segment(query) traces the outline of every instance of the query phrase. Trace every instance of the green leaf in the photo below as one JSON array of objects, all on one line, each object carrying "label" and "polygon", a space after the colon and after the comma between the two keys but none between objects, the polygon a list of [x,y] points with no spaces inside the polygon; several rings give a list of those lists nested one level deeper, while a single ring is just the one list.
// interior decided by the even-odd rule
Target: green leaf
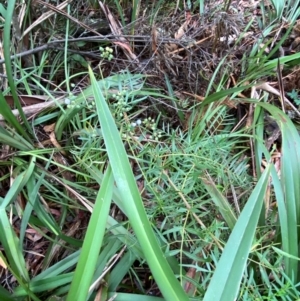
[{"label": "green leaf", "polygon": [[281,156],[281,176],[279,181],[277,174],[272,175],[273,183],[279,210],[279,218],[281,229],[282,245],[283,251],[292,257],[285,257],[285,272],[295,283],[299,282],[298,261],[293,258],[298,257],[300,230],[298,226],[300,223],[300,201],[299,203],[300,187],[299,183],[300,175],[300,139],[299,134],[293,123],[288,116],[276,107],[266,103],[259,103],[257,104],[269,112],[277,123],[281,130],[282,135]]},{"label": "green leaf", "polygon": [[[4,39],[3,43],[5,64],[7,77],[13,99],[14,99],[14,103],[20,113],[20,117],[24,124],[26,129],[30,132],[33,132],[22,109],[22,107],[18,97],[17,90],[15,84],[15,80],[13,76],[12,67],[13,65],[11,61],[10,55],[11,39],[10,40],[11,34],[11,23],[14,22],[13,17],[14,13],[16,18],[17,17],[15,8],[16,2],[15,0],[8,1],[6,13],[5,18],[4,32],[3,39]],[[4,117],[10,124],[12,126],[23,136],[29,141],[31,140],[28,135],[16,118],[12,113],[3,96],[0,91],[0,112]]]},{"label": "green leaf", "polygon": [[[4,144],[6,144],[15,148],[19,150],[29,150],[33,148],[31,144],[20,135],[17,133],[13,133],[13,134],[9,132],[1,126],[0,127],[0,141]],[[1,101],[1,91],[0,94],[0,107],[2,106]]]},{"label": "green leaf", "polygon": [[11,297],[9,292],[1,286],[0,287],[0,300],[3,301],[15,301],[15,299]]},{"label": "green leaf", "polygon": [[287,93],[288,96],[293,99],[293,100],[298,99],[298,92],[294,89],[293,88],[292,92]]},{"label": "green leaf", "polygon": [[219,261],[204,298],[203,301],[232,301],[236,300],[241,280],[244,272],[256,229],[269,179],[270,165],[268,165],[257,184],[239,217],[226,245]]},{"label": "green leaf", "polygon": [[131,224],[141,246],[152,273],[163,295],[167,301],[187,301],[188,297],[180,285],[170,267],[159,245],[148,220],[142,201],[141,197],[130,166],[127,155],[118,130],[114,121],[103,94],[97,83],[91,69],[89,69],[97,110],[108,155],[113,172],[116,184],[121,194],[123,204],[128,217]]},{"label": "green leaf", "polygon": [[82,249],[68,296],[66,301],[74,301],[72,300],[82,301],[86,300],[94,273],[98,256],[104,235],[105,231],[107,218],[109,213],[112,195],[113,183],[113,179],[110,167],[107,170],[100,188],[88,227],[85,237]]},{"label": "green leaf", "polygon": [[0,4],[0,14],[1,14],[4,19],[6,15],[6,10],[2,4]]},{"label": "green leaf", "polygon": [[35,158],[32,158],[27,170],[16,177],[11,187],[7,193],[3,201],[0,205],[0,209],[5,209],[9,204],[15,200],[17,196],[26,184],[33,172],[35,167]]}]

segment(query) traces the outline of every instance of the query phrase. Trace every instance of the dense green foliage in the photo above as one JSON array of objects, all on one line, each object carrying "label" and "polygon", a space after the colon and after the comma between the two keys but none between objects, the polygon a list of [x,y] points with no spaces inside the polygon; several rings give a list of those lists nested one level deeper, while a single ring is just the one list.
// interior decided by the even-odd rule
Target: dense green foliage
[{"label": "dense green foliage", "polygon": [[[213,19],[211,28],[219,26],[220,16],[224,28],[229,31],[225,42],[233,35],[232,29],[241,24],[239,13],[232,20],[228,16],[237,9],[232,1],[220,1],[213,11],[206,1],[111,1],[105,4],[100,1],[41,2],[32,0],[31,7],[22,1],[12,0],[0,4],[1,25],[4,55],[2,89],[0,93],[0,113],[3,121],[0,125],[1,159],[0,164],[0,262],[2,269],[0,291],[0,300],[75,300],[79,301],[104,300],[174,301],[195,300],[213,301],[254,300],[300,300],[299,284],[300,164],[300,139],[295,116],[298,112],[300,86],[290,87],[284,79],[299,72],[300,51],[278,54],[295,35],[300,1],[271,1],[272,5],[257,4],[263,14],[248,19],[248,7],[243,8],[247,21],[229,52],[217,47],[223,37],[210,35],[213,54],[200,53],[207,58],[195,76],[192,63],[185,69],[180,63],[184,62],[181,48],[174,48],[175,40],[186,52],[204,41],[181,41],[182,33],[189,26],[194,30],[189,14]],[[174,60],[163,53],[155,43],[167,17],[178,10],[186,20],[167,43]],[[139,33],[148,26],[151,30],[151,48],[158,61],[162,58],[166,65],[152,61],[149,68],[136,49],[145,41]],[[101,23],[101,31],[80,18],[86,11],[102,13],[111,23]],[[28,113],[26,105],[44,105],[45,98],[51,105]],[[48,32],[42,43],[46,48],[36,50],[39,32]],[[234,52],[241,44],[249,42],[248,53]],[[255,27],[259,33],[250,41],[243,38]],[[127,28],[128,40],[121,38],[121,24]],[[83,28],[92,33],[96,42],[84,36]],[[186,87],[183,77],[187,77],[191,84]],[[112,21],[113,14],[119,16],[118,22]],[[31,55],[24,55],[26,45]],[[191,72],[182,75],[189,67]],[[142,14],[149,11],[149,18]],[[238,57],[239,64],[232,63]]]}]

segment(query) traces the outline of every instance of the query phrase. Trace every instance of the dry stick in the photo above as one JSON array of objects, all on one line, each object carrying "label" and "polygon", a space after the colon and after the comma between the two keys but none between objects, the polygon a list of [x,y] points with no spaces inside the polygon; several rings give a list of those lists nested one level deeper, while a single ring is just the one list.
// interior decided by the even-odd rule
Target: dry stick
[{"label": "dry stick", "polygon": [[[93,203],[88,200],[80,194],[75,190],[66,184],[65,182],[54,175],[50,173],[50,174],[47,175],[52,178],[60,184],[65,187],[67,191],[68,189],[68,192],[72,193],[72,195],[76,197],[88,211],[92,213],[93,211],[94,206]],[[48,172],[49,171],[45,170],[43,166],[39,165],[39,169],[40,168]]]},{"label": "dry stick", "polygon": [[[148,41],[151,37],[148,35],[139,35],[141,36],[125,35],[120,36],[118,35],[111,34],[104,36],[98,36],[82,37],[78,38],[68,39],[68,43],[74,43],[83,41],[88,42],[109,42],[113,43],[119,41],[119,37],[124,37],[130,40],[134,40],[135,42],[139,42]],[[58,44],[66,43],[66,39],[62,39],[58,40],[51,41],[42,46],[38,47],[18,53],[14,55],[11,55],[10,59],[13,60],[16,58],[20,58],[29,55],[33,54],[50,49],[61,50],[65,50],[64,48],[55,46]],[[88,56],[95,58],[99,58],[99,56],[95,54],[90,52],[80,51],[69,49],[67,51]],[[163,38],[158,40],[165,40],[165,43],[174,43],[179,42],[175,39],[167,39]],[[172,54],[183,50],[195,46],[194,44],[183,48],[181,48],[168,54]],[[4,64],[5,60],[1,58],[0,64]],[[199,41],[195,44],[199,44],[208,38],[202,39],[204,40]],[[3,56],[0,52],[0,57]]]},{"label": "dry stick", "polygon": [[[11,60],[15,59],[16,58],[20,58],[25,56],[30,55],[43,51],[50,49],[60,50],[64,50],[65,49],[61,47],[57,47],[56,44],[60,44],[65,42],[67,40],[58,40],[56,41],[52,41],[42,46],[21,52],[11,56]],[[71,52],[88,56],[93,56],[91,57],[99,58],[100,56],[90,52],[73,50],[71,49],[67,49],[67,51]],[[68,42],[75,42],[85,40],[80,38],[81,39],[72,39],[72,41],[68,40]],[[111,41],[110,39],[106,38],[102,39],[98,39],[98,41]],[[0,64],[1,64],[5,63],[5,59],[0,59]]]},{"label": "dry stick", "polygon": [[[22,107],[22,109],[25,115],[31,115],[36,114],[45,109],[55,107],[59,107],[60,105],[64,105],[68,103],[66,103],[66,99],[65,97],[61,97],[47,102],[43,102],[36,104]],[[115,94],[119,91],[116,89],[109,89],[104,91],[103,92],[107,95],[108,92],[109,94],[110,95]],[[19,111],[16,109],[15,109],[11,111],[15,116],[19,116]],[[5,120],[1,114],[0,115],[0,121],[4,121]]]},{"label": "dry stick", "polygon": [[[271,86],[270,85],[268,82],[266,82],[256,85],[257,90],[258,89],[261,89],[270,93],[277,95],[278,97],[282,97],[281,96],[280,92]],[[287,98],[283,96],[282,102],[283,101],[285,101],[289,106],[293,108],[297,115],[300,116],[300,112],[299,111]]]},{"label": "dry stick", "polygon": [[187,49],[195,47],[195,46],[200,44],[205,41],[211,38],[212,37],[214,36],[212,35],[209,36],[189,45],[185,47],[183,47],[168,53],[168,55],[174,54],[180,52],[184,50],[188,50]]},{"label": "dry stick", "polygon": [[[28,34],[32,29],[47,19],[51,16],[55,14],[53,11],[48,11],[42,15],[34,22],[23,32],[22,37],[22,38]],[[68,4],[72,2],[72,0],[66,0],[66,1],[60,4],[55,8],[58,9],[62,9],[68,5]],[[39,2],[39,3],[44,6],[48,3],[42,2],[43,3]]]},{"label": "dry stick", "polygon": [[[58,106],[59,103],[60,105],[65,104],[65,99],[58,99],[60,100],[55,100],[47,102],[41,102],[40,104],[36,104],[28,106],[22,108],[25,115],[32,115],[37,113],[45,109]],[[19,116],[20,112],[16,109],[12,110],[12,112],[14,115],[15,116]],[[5,120],[3,116],[0,113],[0,121],[4,121]]]},{"label": "dry stick", "polygon": [[[18,58],[33,54],[38,52],[46,50],[50,48],[49,46],[51,46],[48,44],[46,44],[44,45],[30,50],[24,51],[15,55],[13,55],[9,58],[12,60],[16,58]],[[0,60],[0,64],[1,64],[5,63],[5,59],[1,59],[3,60]]]},{"label": "dry stick", "polygon": [[50,4],[40,0],[37,0],[35,1],[47,7],[55,12],[60,14],[66,17],[70,20],[76,23],[87,30],[91,32],[92,32],[98,36],[102,37],[103,35],[98,32],[87,25],[81,22],[77,19],[73,17],[59,8]]},{"label": "dry stick", "polygon": [[120,46],[129,60],[131,59],[134,63],[140,64],[140,63],[138,58],[132,50],[130,45],[127,39],[122,36],[122,31],[121,27],[120,22],[116,20],[110,11],[107,5],[102,3],[102,1],[99,1],[99,4],[107,19],[112,33],[117,35],[119,36],[119,40],[114,42],[114,44]]},{"label": "dry stick", "polygon": [[89,292],[90,292],[96,288],[96,287],[104,277],[111,269],[122,255],[127,247],[126,245],[125,245],[118,254],[113,255],[109,260],[101,275],[95,281],[90,287]]},{"label": "dry stick", "polygon": [[[38,47],[15,54],[10,57],[11,60],[33,54],[50,49],[60,50],[64,50],[64,48],[55,46],[58,44],[65,43],[67,39],[63,39],[61,40],[57,40],[51,41],[46,44],[42,46]],[[91,42],[113,42],[118,41],[119,36],[117,35],[108,35],[101,37],[99,36],[85,37],[70,39],[68,39],[68,43],[74,43],[82,41]],[[73,50],[71,49],[67,49],[67,51],[92,57],[96,58],[100,58],[98,57],[100,56],[90,52]],[[136,38],[141,38],[140,42],[150,38],[149,36],[134,36],[128,35],[130,36],[123,36],[125,37],[134,39],[135,41],[140,41]],[[1,59],[0,64],[1,64],[5,63],[5,59]]]},{"label": "dry stick", "polygon": [[283,112],[286,113],[285,109],[284,94],[285,96],[284,89],[284,88],[282,76],[281,67],[279,58],[278,57],[277,66],[277,74],[279,86],[280,97],[279,98],[281,103],[282,109]]}]

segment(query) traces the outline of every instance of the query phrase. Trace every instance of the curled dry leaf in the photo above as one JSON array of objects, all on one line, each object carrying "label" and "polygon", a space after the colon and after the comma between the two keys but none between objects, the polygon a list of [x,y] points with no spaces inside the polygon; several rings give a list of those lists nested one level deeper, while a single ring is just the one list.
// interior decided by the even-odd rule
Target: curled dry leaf
[{"label": "curled dry leaf", "polygon": [[137,57],[132,50],[130,45],[127,39],[123,36],[123,31],[122,33],[120,22],[116,20],[110,11],[107,5],[103,4],[102,1],[99,1],[100,6],[103,11],[105,14],[110,26],[112,34],[113,33],[117,38],[118,36],[119,41],[114,41],[113,43],[120,46],[124,51],[125,55],[134,62],[139,63],[139,61]]}]

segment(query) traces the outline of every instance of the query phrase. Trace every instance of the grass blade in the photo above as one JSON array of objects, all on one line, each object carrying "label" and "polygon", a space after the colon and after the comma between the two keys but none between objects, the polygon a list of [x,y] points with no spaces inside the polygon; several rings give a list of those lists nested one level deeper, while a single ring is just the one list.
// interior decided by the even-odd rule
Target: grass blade
[{"label": "grass blade", "polygon": [[85,237],[79,260],[67,299],[67,301],[77,300],[78,301],[85,301],[88,293],[91,282],[95,269],[98,256],[104,235],[106,226],[107,216],[108,216],[111,202],[113,186],[113,179],[110,166],[105,175],[100,189],[96,201],[91,217]]},{"label": "grass blade", "polygon": [[124,146],[121,140],[119,132],[103,95],[91,70],[89,70],[98,114],[104,139],[114,176],[115,182],[123,197],[123,203],[130,222],[137,237],[140,243],[146,259],[149,265],[155,279],[163,295],[167,301],[187,301],[188,298],[176,278],[165,258],[154,234],[149,222],[142,202],[141,197],[132,172]]},{"label": "grass blade", "polygon": [[281,130],[282,135],[281,158],[281,178],[280,180],[284,198],[277,196],[278,208],[282,208],[279,211],[279,215],[281,226],[282,246],[284,252],[291,255],[291,257],[285,257],[285,269],[288,276],[296,283],[298,282],[298,262],[293,258],[298,257],[298,241],[300,233],[299,232],[298,226],[300,222],[300,205],[299,201],[300,189],[299,181],[300,177],[300,138],[297,130],[289,117],[276,107],[266,103],[260,103],[258,104],[269,112],[277,123]]},{"label": "grass blade", "polygon": [[1,286],[0,287],[0,297],[1,301],[15,301],[15,299],[11,297],[8,291],[6,290]]},{"label": "grass blade", "polygon": [[35,167],[35,158],[33,158],[30,163],[26,171],[17,176],[12,185],[10,189],[7,193],[3,201],[2,203],[1,201],[0,209],[4,209],[13,201],[14,201],[17,196],[26,184],[33,172]]},{"label": "grass blade", "polygon": [[234,301],[239,291],[239,287],[253,240],[256,228],[261,211],[265,193],[268,184],[270,169],[270,164],[264,172],[252,193],[239,218],[236,223],[222,254],[203,301]]},{"label": "grass blade", "polygon": [[[15,11],[15,0],[12,0],[8,2],[5,18],[4,33],[4,44],[3,42],[5,64],[7,76],[13,99],[16,106],[20,113],[20,116],[28,131],[33,132],[22,109],[22,107],[18,98],[17,91],[15,85],[15,81],[13,77],[12,66],[10,55],[11,37],[10,39],[11,27],[12,22],[15,26],[19,26],[18,20],[13,20],[18,18]],[[15,117],[12,113],[3,96],[0,92],[0,112],[20,134],[25,137],[30,141],[29,137]],[[15,14],[14,19],[13,17],[14,13]]]},{"label": "grass blade", "polygon": [[0,210],[0,241],[3,246],[9,263],[11,267],[13,273],[20,282],[24,281],[29,281],[29,277],[28,275],[24,258],[20,248],[19,247],[19,239],[14,231],[9,219],[7,215],[6,208],[12,201],[14,201],[19,192],[20,192],[32,174],[34,167],[33,161],[29,166],[28,170],[19,175],[15,180],[12,185],[6,196],[1,203]]},{"label": "grass blade", "polygon": [[202,181],[206,189],[210,195],[215,204],[222,215],[228,226],[231,230],[233,229],[236,222],[236,217],[234,211],[232,207],[228,201],[222,194],[218,189],[210,175],[206,172],[206,176],[202,177]]}]

